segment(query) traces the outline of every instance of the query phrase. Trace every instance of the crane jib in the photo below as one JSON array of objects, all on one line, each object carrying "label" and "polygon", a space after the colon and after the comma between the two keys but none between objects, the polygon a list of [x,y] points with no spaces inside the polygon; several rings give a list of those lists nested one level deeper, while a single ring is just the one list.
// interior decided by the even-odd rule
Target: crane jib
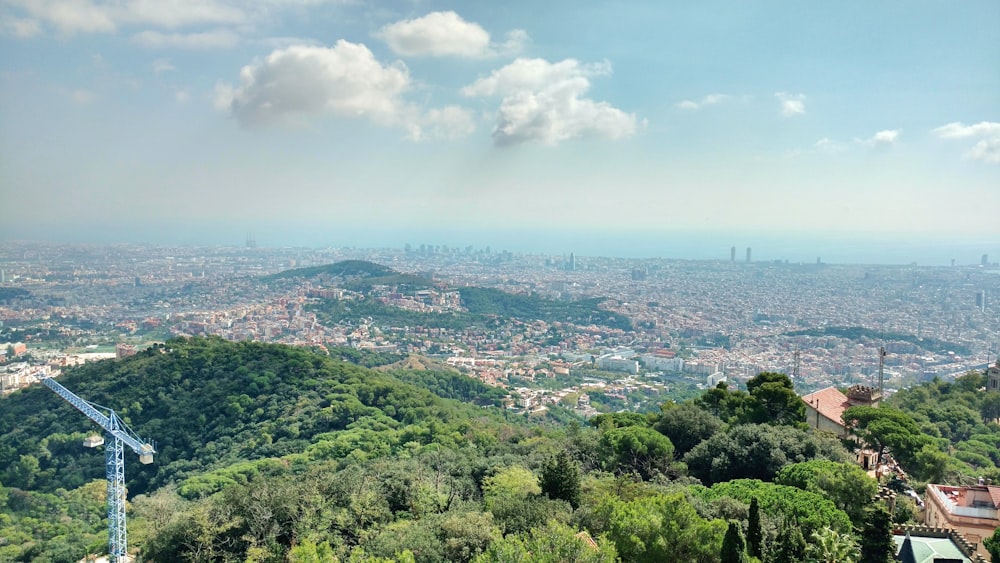
[{"label": "crane jib", "polygon": [[[126,495],[124,461],[124,450],[126,445],[139,455],[140,462],[144,464],[151,463],[155,447],[136,436],[112,409],[93,404],[79,397],[51,378],[46,378],[41,382],[98,425],[107,433],[105,460],[107,484],[107,501],[109,544],[109,562],[116,563],[128,561],[127,550],[127,534],[125,505]],[[103,413],[100,409],[106,410],[107,414]]]}]

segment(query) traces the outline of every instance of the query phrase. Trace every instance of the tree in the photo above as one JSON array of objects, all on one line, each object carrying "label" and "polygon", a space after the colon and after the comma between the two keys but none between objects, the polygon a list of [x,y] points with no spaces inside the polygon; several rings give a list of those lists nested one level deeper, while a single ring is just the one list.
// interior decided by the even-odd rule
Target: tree
[{"label": "tree", "polygon": [[916,466],[913,471],[921,478],[931,483],[939,483],[942,481],[949,462],[949,456],[939,450],[933,444],[925,444],[915,456]]},{"label": "tree", "polygon": [[862,440],[876,448],[880,463],[885,450],[890,450],[899,461],[905,465],[912,465],[915,459],[915,454],[926,444],[930,442],[930,438],[923,434],[911,416],[899,410],[886,406],[878,407],[854,406],[845,410],[842,416],[848,426],[853,427],[854,431]]},{"label": "tree", "polygon": [[842,534],[830,528],[823,528],[813,532],[811,536],[811,542],[805,550],[809,563],[854,563],[858,556],[858,545],[852,536],[848,534]]},{"label": "tree", "polygon": [[676,455],[683,456],[700,443],[717,433],[724,425],[722,420],[710,412],[691,403],[686,402],[680,404],[669,402],[661,405],[661,415],[653,428],[668,437],[675,448]]},{"label": "tree", "polygon": [[981,404],[980,410],[983,421],[987,423],[992,422],[996,422],[1000,417],[1000,391],[989,391],[984,394]]},{"label": "tree", "polygon": [[580,469],[578,464],[571,458],[566,450],[561,450],[547,461],[543,468],[540,484],[541,489],[549,498],[567,501],[575,510],[580,504]]},{"label": "tree", "polygon": [[568,526],[551,520],[545,525],[521,534],[512,535],[491,543],[484,553],[473,560],[477,563],[506,563],[517,562],[560,563],[571,561],[583,563],[615,563],[618,559],[614,545],[603,538],[592,539],[587,535],[577,532]]},{"label": "tree", "polygon": [[746,422],[766,423],[782,425],[793,425],[805,421],[805,406],[803,402],[795,392],[794,387],[789,377],[785,374],[772,372],[762,372],[747,381],[747,388],[754,402],[754,406]]},{"label": "tree", "polygon": [[670,561],[716,561],[719,555],[726,526],[724,520],[707,520],[701,517],[682,493],[648,495],[626,503],[614,497],[607,499],[596,509],[609,538],[613,541],[622,560],[640,563]]},{"label": "tree", "polygon": [[307,538],[302,540],[299,544],[291,549],[288,556],[289,563],[336,563],[337,560],[330,545],[326,541],[317,545]]},{"label": "tree", "polygon": [[674,446],[667,437],[648,427],[634,426],[625,426],[604,431],[601,436],[599,447],[606,470],[617,472],[633,472],[638,474],[645,480],[658,473],[665,473],[673,457]]},{"label": "tree", "polygon": [[772,481],[780,469],[786,465],[818,458],[846,461],[849,457],[839,442],[793,427],[762,424],[733,425],[728,431],[719,433],[698,445],[684,457],[689,473],[707,485],[733,479],[746,478]]},{"label": "tree", "polygon": [[515,465],[507,468],[484,480],[483,485],[484,499],[488,507],[498,499],[507,498],[523,498],[541,493],[537,477],[529,470],[521,466]]},{"label": "tree", "polygon": [[994,531],[992,535],[983,539],[983,545],[990,554],[992,563],[1000,563],[1000,527]]},{"label": "tree", "polygon": [[539,496],[542,492],[537,479],[531,471],[521,466],[512,466],[485,480],[483,486],[484,499],[487,508],[505,534],[525,532],[544,523],[550,519],[569,512],[570,508],[566,502]]},{"label": "tree", "polygon": [[775,479],[775,483],[795,487],[820,494],[833,501],[836,506],[847,513],[856,526],[860,526],[864,518],[864,507],[868,506],[876,494],[878,486],[876,481],[868,476],[866,472],[855,464],[842,463],[818,459],[786,466],[779,471]]},{"label": "tree", "polygon": [[763,534],[761,522],[760,505],[756,496],[751,499],[749,510],[748,519],[747,542],[749,551],[754,557],[761,558],[763,551]]},{"label": "tree", "polygon": [[739,479],[713,485],[711,488],[694,487],[692,492],[698,497],[709,502],[725,497],[749,504],[754,498],[758,499],[761,512],[774,519],[783,519],[802,531],[805,536],[820,528],[829,527],[846,534],[852,530],[851,521],[845,513],[835,507],[831,501],[818,494],[792,487],[750,479]]},{"label": "tree", "polygon": [[695,404],[719,418],[726,423],[741,421],[745,422],[750,416],[756,404],[751,396],[747,393],[739,390],[729,391],[726,382],[721,382],[715,387],[708,390],[695,400]]},{"label": "tree", "polygon": [[749,563],[749,558],[747,554],[745,541],[740,524],[736,521],[730,520],[723,540],[721,552],[721,563]]},{"label": "tree", "polygon": [[861,532],[861,552],[860,563],[886,563],[892,560],[895,553],[895,544],[892,537],[892,526],[890,514],[880,506],[872,507],[867,513]]}]

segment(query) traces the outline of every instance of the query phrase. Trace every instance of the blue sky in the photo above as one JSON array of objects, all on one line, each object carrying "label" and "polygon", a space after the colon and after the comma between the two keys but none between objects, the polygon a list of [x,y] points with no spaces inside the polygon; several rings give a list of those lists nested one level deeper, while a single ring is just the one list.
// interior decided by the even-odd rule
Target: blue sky
[{"label": "blue sky", "polygon": [[395,244],[418,241],[460,243],[463,233],[538,232],[572,240],[572,233],[661,236],[703,231],[740,245],[763,233],[773,237],[886,238],[970,241],[968,262],[1000,245],[1000,5],[996,0],[952,2],[398,2],[299,0],[0,0],[0,186],[7,197],[0,213],[0,237],[239,243],[248,230],[275,244]]}]

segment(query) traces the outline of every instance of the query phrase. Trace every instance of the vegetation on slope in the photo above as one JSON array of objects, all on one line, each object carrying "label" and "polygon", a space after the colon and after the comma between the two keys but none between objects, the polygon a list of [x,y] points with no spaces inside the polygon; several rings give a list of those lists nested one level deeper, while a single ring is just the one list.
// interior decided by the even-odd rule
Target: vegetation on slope
[{"label": "vegetation on slope", "polygon": [[[410,441],[427,442],[426,420],[444,426],[460,419],[465,425],[485,414],[479,409],[445,401],[428,391],[403,382],[387,374],[370,371],[298,348],[248,342],[228,343],[216,338],[175,339],[125,360],[98,362],[71,371],[60,380],[65,386],[93,403],[116,406],[116,412],[142,436],[158,445],[155,465],[131,464],[128,474],[129,489],[136,495],[188,476],[242,460],[250,460],[303,452],[322,437],[346,430],[369,430],[381,438],[365,446],[376,451],[383,441],[388,449]],[[103,475],[101,453],[78,447],[83,433],[95,431],[93,424],[48,389],[40,386],[27,389],[8,397],[0,414],[0,469],[0,481],[5,485],[51,492],[59,488],[71,489]]]},{"label": "vegetation on slope", "polygon": [[[849,497],[844,488],[866,490],[868,477],[843,473],[834,462],[848,457],[838,444],[801,430],[793,408],[783,402],[786,378],[766,373],[752,380],[751,394],[714,388],[695,401],[664,407],[663,414],[618,413],[596,417],[591,425],[544,426],[508,421],[496,411],[441,398],[426,390],[474,400],[485,393],[454,374],[425,371],[379,373],[298,348],[197,338],[168,341],[165,346],[122,361],[103,362],[66,374],[63,383],[89,400],[116,405],[140,434],[159,440],[161,448],[153,467],[129,463],[131,545],[148,561],[507,561],[546,553],[541,560],[660,561],[665,557],[712,562],[753,556],[765,563],[803,559],[823,533],[857,543],[851,517],[868,526],[867,512],[847,515],[844,502],[869,503],[871,499]],[[103,460],[78,448],[88,423],[45,388],[37,388],[5,398],[0,419],[0,447],[9,467],[0,478],[0,537],[17,537],[17,545],[0,543],[0,558],[16,561],[74,561],[99,547],[98,498],[80,507],[84,516],[54,520],[55,527],[22,528],[29,518],[43,520],[59,509],[38,502],[36,511],[10,500],[31,497],[64,499],[99,495]],[[697,460],[706,449],[719,458],[737,460],[725,476],[703,472]],[[685,429],[674,414],[694,408],[703,412],[695,429]],[[785,413],[766,424],[754,423],[761,412]],[[682,458],[669,437],[676,436],[689,450]],[[746,435],[769,447],[747,448]],[[378,363],[392,358],[370,359],[361,354],[356,361]],[[727,531],[747,541],[724,541]],[[784,485],[766,482],[776,474]]]},{"label": "vegetation on slope", "polygon": [[804,336],[821,337],[826,336],[839,337],[851,340],[902,341],[918,346],[926,350],[937,353],[945,353],[951,351],[961,355],[970,355],[971,351],[966,346],[941,340],[931,337],[919,337],[915,335],[895,332],[888,332],[861,327],[826,327],[786,332],[786,336]]}]

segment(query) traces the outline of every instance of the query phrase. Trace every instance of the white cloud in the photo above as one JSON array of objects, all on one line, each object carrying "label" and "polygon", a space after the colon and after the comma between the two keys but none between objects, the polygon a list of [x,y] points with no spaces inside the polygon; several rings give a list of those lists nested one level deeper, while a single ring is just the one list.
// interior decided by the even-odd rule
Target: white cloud
[{"label": "white cloud", "polygon": [[115,3],[110,12],[117,22],[150,25],[171,29],[194,25],[235,25],[245,23],[249,16],[244,10],[247,5],[236,2],[230,3],[213,0],[130,0],[120,4]]},{"label": "white cloud", "polygon": [[217,29],[209,31],[192,33],[165,33],[148,30],[135,34],[132,38],[133,42],[147,48],[173,48],[197,50],[225,48],[233,47],[239,43],[240,37],[233,31],[226,29]]},{"label": "white cloud", "polygon": [[382,27],[374,36],[386,42],[393,51],[400,55],[413,57],[432,56],[484,57],[502,53],[517,53],[528,40],[527,32],[515,29],[507,34],[507,41],[500,45],[492,45],[489,32],[476,23],[467,21],[453,11],[430,13],[423,17],[396,22]]},{"label": "white cloud", "polygon": [[301,124],[310,118],[326,115],[353,118],[365,118],[384,126],[400,127],[406,130],[410,139],[451,138],[468,134],[474,127],[470,111],[453,106],[425,111],[404,101],[403,94],[411,87],[411,79],[404,63],[381,64],[365,45],[340,40],[332,48],[301,45],[275,50],[265,59],[243,67],[239,86],[220,84],[216,87],[215,106],[230,112],[244,126],[265,126],[275,124]]},{"label": "white cloud", "polygon": [[496,47],[496,51],[500,54],[505,55],[513,55],[521,52],[524,48],[526,44],[530,42],[530,38],[526,31],[521,29],[515,29],[510,31],[506,34],[507,40]]},{"label": "white cloud", "polygon": [[467,136],[475,130],[475,122],[470,110],[457,106],[448,106],[438,109],[431,109],[411,116],[405,125],[409,132],[409,139],[419,141],[431,139],[455,139]]},{"label": "white cloud", "polygon": [[172,63],[170,59],[165,58],[161,58],[154,61],[152,66],[154,74],[159,74],[176,70],[176,67]]},{"label": "white cloud", "polygon": [[586,65],[572,59],[551,63],[543,59],[525,59],[521,58],[462,89],[462,93],[467,96],[489,97],[500,96],[501,100],[493,135],[496,145],[507,145],[536,140],[551,145],[572,138],[589,135],[612,139],[617,139],[633,135],[636,129],[636,117],[608,104],[583,97],[590,88],[590,78],[610,74],[611,66],[608,62]]},{"label": "white cloud", "polygon": [[942,139],[979,139],[971,149],[965,153],[966,158],[991,163],[1000,163],[1000,122],[988,122],[984,121],[976,124],[966,125],[960,122],[953,122],[937,128],[932,131]]},{"label": "white cloud", "polygon": [[241,70],[241,85],[231,90],[230,109],[240,122],[247,125],[264,124],[292,117],[331,113],[342,116],[369,117],[381,122],[394,121],[402,106],[400,95],[411,85],[407,68],[401,63],[382,65],[365,45],[340,40],[332,47],[294,46],[273,51],[267,58]]},{"label": "white cloud", "polygon": [[108,5],[97,4],[89,0],[15,0],[12,4],[17,7],[37,25],[41,22],[55,28],[60,32],[70,34],[79,32],[88,33],[115,31],[116,26]]},{"label": "white cloud", "polygon": [[9,0],[11,4],[36,21],[43,22],[63,33],[77,33],[110,32],[124,24],[151,25],[167,28],[176,28],[189,25],[224,24],[239,24],[247,21],[247,15],[240,3],[215,0],[135,0],[113,1],[87,0]]},{"label": "white cloud", "polygon": [[883,130],[875,133],[872,137],[865,139],[855,138],[854,141],[856,144],[870,147],[885,146],[889,146],[895,144],[898,139],[900,134],[900,130]]},{"label": "white cloud", "polygon": [[684,100],[676,104],[676,108],[687,110],[697,110],[707,106],[723,103],[729,101],[731,97],[725,94],[708,94],[698,101]]},{"label": "white cloud", "polygon": [[791,94],[784,92],[779,92],[774,95],[781,101],[781,114],[785,117],[806,114],[804,102],[806,97],[804,94]]},{"label": "white cloud", "polygon": [[822,138],[814,144],[814,148],[818,151],[828,154],[835,154],[843,151],[845,148],[843,144],[828,138]]},{"label": "white cloud", "polygon": [[6,17],[1,25],[5,34],[12,35],[16,37],[23,38],[33,37],[41,33],[41,27],[38,21],[33,19],[12,17]]},{"label": "white cloud", "polygon": [[897,140],[899,136],[899,130],[883,130],[876,133],[870,140],[872,143],[877,145],[882,144],[894,144]]},{"label": "white cloud", "polygon": [[177,90],[175,93],[175,99],[177,103],[182,104],[187,103],[190,99],[190,93],[186,90]]},{"label": "white cloud", "polygon": [[77,89],[71,93],[70,97],[74,103],[79,105],[83,105],[91,103],[94,99],[94,94],[87,90],[81,89]]}]

